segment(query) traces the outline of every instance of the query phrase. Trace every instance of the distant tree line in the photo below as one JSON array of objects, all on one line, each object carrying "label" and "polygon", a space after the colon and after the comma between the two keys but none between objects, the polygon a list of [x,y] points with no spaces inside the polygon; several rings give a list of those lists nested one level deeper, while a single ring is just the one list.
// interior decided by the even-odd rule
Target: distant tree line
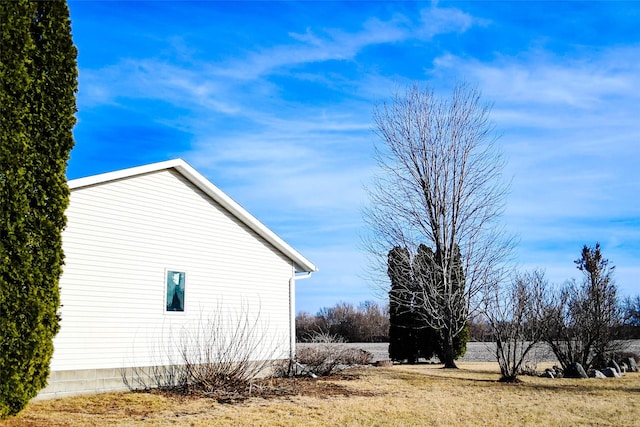
[{"label": "distant tree line", "polygon": [[296,337],[298,342],[312,342],[317,335],[330,335],[341,341],[348,342],[388,342],[389,320],[388,309],[387,305],[381,305],[374,301],[363,301],[357,307],[352,304],[343,302],[337,304],[333,307],[325,307],[321,309],[314,315],[307,312],[300,312],[296,318]]},{"label": "distant tree line", "polygon": [[622,301],[622,318],[623,318],[621,335],[625,339],[640,339],[640,294],[633,297],[629,296]]},{"label": "distant tree line", "polygon": [[[296,337],[298,342],[311,342],[316,335],[327,334],[346,342],[390,342],[390,330],[398,329],[398,325],[390,325],[390,306],[372,301],[364,301],[356,306],[349,303],[338,303],[334,306],[321,308],[316,314],[301,311],[296,318]],[[622,339],[640,339],[640,295],[627,297],[619,301],[619,321],[615,327],[617,335]],[[475,342],[490,342],[495,341],[495,332],[486,316],[481,313],[473,313],[467,320],[468,341]],[[427,354],[437,355],[433,350],[438,339],[430,328],[417,328],[408,344],[393,344],[406,346],[413,349],[416,358],[426,357]],[[516,279],[522,281],[527,275],[529,280],[544,280],[540,271],[520,274]],[[531,341],[533,337],[531,333],[525,330],[521,338]],[[403,320],[406,325],[411,323],[407,320]],[[416,348],[424,345],[424,349]],[[426,345],[419,343],[426,341]],[[407,315],[404,319],[411,318]],[[505,326],[510,322],[504,322]],[[530,281],[528,287],[532,286]]]}]

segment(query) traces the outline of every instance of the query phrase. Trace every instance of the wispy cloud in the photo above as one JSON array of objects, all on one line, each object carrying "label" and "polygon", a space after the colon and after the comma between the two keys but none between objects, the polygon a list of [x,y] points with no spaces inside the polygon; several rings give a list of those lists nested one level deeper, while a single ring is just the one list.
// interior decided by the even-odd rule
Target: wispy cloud
[{"label": "wispy cloud", "polygon": [[224,86],[214,79],[207,78],[199,71],[182,67],[163,61],[146,59],[125,59],[116,64],[97,70],[81,69],[81,80],[79,100],[82,106],[89,108],[102,104],[119,104],[122,99],[145,99],[161,101],[183,108],[197,109],[201,108],[227,114],[236,114],[241,108],[234,104],[232,100],[224,90]]},{"label": "wispy cloud", "polygon": [[[102,69],[82,69],[83,100],[88,106],[111,101],[120,97],[149,97],[153,99],[164,99],[170,102],[199,101],[201,105],[210,105],[220,112],[234,113],[238,109],[227,102],[216,101],[215,96],[223,86],[230,84],[243,84],[242,80],[257,80],[301,65],[333,61],[353,61],[362,50],[370,46],[396,43],[410,39],[430,39],[440,34],[465,31],[475,24],[483,23],[458,9],[433,6],[421,11],[419,19],[396,13],[388,19],[373,17],[363,20],[358,31],[346,31],[340,28],[320,27],[309,28],[303,33],[289,32],[290,43],[272,46],[259,47],[237,57],[218,62],[200,61],[181,61],[180,65],[150,57],[129,58]],[[182,60],[190,57],[195,50],[189,47],[183,38],[171,36],[167,42],[174,56]]]},{"label": "wispy cloud", "polygon": [[457,57],[449,54],[437,58],[433,64],[440,74],[449,70],[464,69],[468,79],[478,82],[484,94],[491,98],[504,102],[542,106],[568,107],[586,110],[599,109],[613,97],[640,100],[640,93],[636,90],[640,85],[640,63],[631,59],[640,57],[640,46],[589,52],[582,56],[568,58],[558,57],[549,52],[539,51],[528,52],[517,58],[501,56],[490,62]]},{"label": "wispy cloud", "polygon": [[433,6],[422,11],[418,23],[407,16],[396,14],[388,20],[372,17],[362,23],[360,30],[352,32],[334,28],[309,28],[303,33],[289,33],[293,43],[263,49],[246,56],[212,69],[213,74],[238,79],[253,79],[267,74],[281,72],[285,69],[305,64],[329,61],[352,61],[364,49],[370,46],[399,42],[409,39],[430,39],[436,35],[452,32],[464,32],[476,22],[471,16],[453,8],[440,8]]},{"label": "wispy cloud", "polygon": [[421,25],[417,32],[424,39],[430,39],[439,34],[450,33],[463,33],[475,25],[484,26],[490,24],[487,20],[475,17],[456,8],[441,8],[434,5],[430,8],[423,9],[421,12]]}]

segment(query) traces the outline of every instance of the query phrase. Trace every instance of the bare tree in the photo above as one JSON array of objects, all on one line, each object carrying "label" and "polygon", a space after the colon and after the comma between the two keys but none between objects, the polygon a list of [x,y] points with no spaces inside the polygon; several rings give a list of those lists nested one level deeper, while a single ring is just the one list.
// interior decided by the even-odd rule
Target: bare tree
[{"label": "bare tree", "polygon": [[493,293],[486,295],[484,313],[488,322],[496,347],[496,356],[501,372],[501,381],[508,382],[515,382],[523,364],[534,346],[543,339],[545,331],[545,302],[547,297],[548,285],[543,272],[536,270],[535,271],[516,275],[506,288],[496,287]]},{"label": "bare tree", "polygon": [[574,280],[566,283],[557,297],[551,298],[547,305],[547,315],[549,319],[549,327],[545,338],[564,369],[573,363],[579,363],[586,369],[590,367],[604,367],[612,352],[619,350],[620,343],[618,341],[622,316],[617,294],[617,288],[613,279],[614,266],[609,266],[609,261],[602,256],[599,243],[593,247],[583,246],[581,258],[575,261],[578,269],[583,272],[583,279],[580,284]]},{"label": "bare tree", "polygon": [[[375,110],[376,131],[382,141],[376,145],[376,158],[380,171],[369,188],[370,204],[364,213],[371,230],[364,243],[374,259],[378,277],[384,277],[387,272],[387,256],[390,249],[396,247],[407,249],[414,260],[420,244],[426,244],[436,254],[434,268],[436,280],[422,280],[418,290],[412,291],[411,301],[397,301],[401,304],[414,304],[417,300],[423,305],[424,321],[441,334],[445,367],[455,368],[454,339],[465,330],[469,314],[483,289],[495,282],[501,262],[505,260],[511,246],[510,240],[505,238],[498,221],[502,213],[507,189],[501,178],[504,162],[496,146],[493,126],[489,119],[490,106],[480,103],[480,92],[466,84],[457,84],[449,98],[438,98],[432,90],[415,85]],[[458,270],[455,259],[456,250],[460,250],[465,286],[458,286],[454,276]],[[389,285],[386,280],[382,287],[387,290]]]}]

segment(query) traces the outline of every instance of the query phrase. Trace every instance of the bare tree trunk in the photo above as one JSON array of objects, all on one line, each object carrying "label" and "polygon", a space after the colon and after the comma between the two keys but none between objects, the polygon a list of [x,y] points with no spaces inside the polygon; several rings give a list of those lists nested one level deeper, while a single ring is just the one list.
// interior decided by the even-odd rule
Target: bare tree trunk
[{"label": "bare tree trunk", "polygon": [[441,360],[445,368],[457,369],[458,368],[455,362],[454,338],[450,331],[445,331],[444,334],[446,338],[443,343],[443,360]]}]

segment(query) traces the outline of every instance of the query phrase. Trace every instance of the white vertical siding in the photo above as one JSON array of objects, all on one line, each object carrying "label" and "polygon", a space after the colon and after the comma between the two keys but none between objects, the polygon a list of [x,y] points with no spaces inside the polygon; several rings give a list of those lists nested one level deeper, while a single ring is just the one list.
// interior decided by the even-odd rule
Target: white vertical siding
[{"label": "white vertical siding", "polygon": [[[172,169],[158,172],[73,190],[67,215],[68,224],[63,236],[66,263],[61,280],[61,329],[54,342],[55,350],[51,365],[52,370],[115,368],[129,366],[145,366],[158,363],[158,346],[165,342],[170,331],[177,332],[183,325],[194,325],[199,319],[227,309],[237,313],[241,305],[266,322],[270,342],[274,342],[277,357],[287,357],[289,349],[289,279],[293,271],[289,260]],[[187,271],[185,313],[165,313],[165,269]]]}]

